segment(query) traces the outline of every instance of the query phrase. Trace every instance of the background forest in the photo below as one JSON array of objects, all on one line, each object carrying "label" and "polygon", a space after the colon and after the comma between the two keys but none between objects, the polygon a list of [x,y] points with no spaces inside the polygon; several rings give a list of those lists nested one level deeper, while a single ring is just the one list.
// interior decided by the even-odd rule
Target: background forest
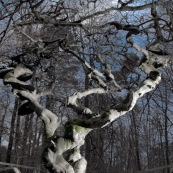
[{"label": "background forest", "polygon": [[[91,68],[96,69],[102,72],[105,70],[105,63],[109,64],[116,82],[115,86],[120,90],[119,86],[124,89],[119,93],[93,94],[81,99],[79,103],[98,113],[109,108],[113,108],[119,104],[123,99],[127,92],[137,88],[145,78],[146,74],[139,68],[140,62],[143,57],[142,53],[134,49],[132,45],[127,41],[127,33],[134,30],[133,26],[140,28],[140,32],[133,37],[136,44],[157,54],[163,55],[168,53],[172,54],[173,28],[173,2],[168,0],[153,1],[147,0],[140,1],[136,0],[123,1],[97,0],[55,0],[31,0],[27,1],[23,0],[0,1],[0,70],[9,69],[9,64],[22,62],[26,67],[30,66],[33,72],[33,76],[29,82],[38,91],[44,91],[48,90],[70,97],[73,93],[86,90],[95,87],[99,84],[104,88],[104,84],[96,76],[93,82],[88,76],[89,72],[84,62],[88,62]],[[81,152],[88,162],[87,167],[87,173],[111,173],[136,172],[173,164],[173,158],[173,67],[171,61],[166,68],[162,69],[162,79],[159,85],[152,91],[148,93],[138,100],[133,110],[118,118],[103,128],[95,129],[86,136],[85,143],[81,148]],[[42,155],[46,142],[46,136],[43,122],[35,113],[25,108],[26,116],[20,108],[22,104],[22,100],[11,93],[13,86],[4,84],[1,72],[0,92],[0,163],[11,163],[32,167],[24,167],[20,168],[22,173],[46,173],[42,159]],[[39,98],[39,103],[57,115],[60,119],[61,123],[56,133],[63,136],[66,122],[80,116],[79,114],[66,104],[56,97],[49,95]],[[158,171],[166,173],[170,172],[170,168],[165,168]],[[0,172],[3,172],[5,166],[0,164]],[[97,56],[104,56],[104,63]],[[113,88],[112,83],[107,86]],[[159,42],[159,48],[155,46]]]}]

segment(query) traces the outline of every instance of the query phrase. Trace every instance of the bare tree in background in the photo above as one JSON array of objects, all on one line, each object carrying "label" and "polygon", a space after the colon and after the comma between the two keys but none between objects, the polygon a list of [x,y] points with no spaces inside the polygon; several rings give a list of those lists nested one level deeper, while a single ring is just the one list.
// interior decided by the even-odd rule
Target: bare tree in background
[{"label": "bare tree in background", "polygon": [[[124,1],[119,0],[116,4],[101,0],[91,1],[72,1],[64,0],[54,1],[50,0],[24,1],[11,1],[0,1],[1,5],[1,14],[0,18],[2,25],[0,36],[1,46],[1,71],[0,75],[5,85],[9,84],[12,88],[12,92],[22,102],[18,110],[19,115],[29,115],[28,123],[26,119],[26,127],[29,128],[31,115],[34,113],[43,121],[45,127],[46,145],[43,154],[43,160],[46,168],[52,173],[82,173],[86,171],[87,162],[80,152],[80,148],[85,142],[85,138],[87,134],[95,129],[103,128],[133,109],[139,99],[145,94],[154,90],[161,81],[161,69],[166,66],[168,62],[172,60],[170,55],[164,51],[164,44],[169,44],[173,41],[172,32],[172,11],[168,7],[169,1],[162,2],[160,1],[147,2],[141,5],[134,0]],[[61,104],[73,110],[75,118],[62,117],[67,120],[64,126],[64,135],[58,135],[58,129],[61,125],[61,118],[49,109],[51,101],[47,100],[48,107],[41,103],[41,99],[48,96],[56,100]],[[71,89],[68,88],[68,83],[73,75],[75,79],[85,82],[85,76],[90,83],[86,90],[81,83],[81,89],[75,86],[75,81]],[[109,101],[97,108],[97,99],[100,95],[104,95]],[[137,162],[139,170],[141,169],[139,155],[138,151],[136,151]],[[136,149],[138,146],[138,134],[134,131]],[[33,79],[40,82],[39,88],[34,86],[32,82]],[[88,97],[89,104],[86,106],[84,99]],[[158,9],[160,6],[165,10],[162,14]],[[58,78],[49,75],[55,71]],[[26,39],[24,46],[21,37]],[[60,85],[63,78],[65,85]],[[135,118],[131,117],[134,124]],[[69,70],[63,71],[64,67]],[[146,15],[139,15],[140,12]],[[62,66],[58,65],[63,61]],[[139,37],[144,40],[139,41]],[[139,59],[139,63],[135,62]],[[53,85],[57,86],[53,89]],[[78,68],[76,71],[76,64]]]}]

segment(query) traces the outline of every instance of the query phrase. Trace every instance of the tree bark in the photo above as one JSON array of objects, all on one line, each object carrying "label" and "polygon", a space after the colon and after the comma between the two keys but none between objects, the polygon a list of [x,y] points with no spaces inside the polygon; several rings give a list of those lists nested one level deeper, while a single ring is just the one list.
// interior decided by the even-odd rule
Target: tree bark
[{"label": "tree bark", "polygon": [[9,163],[11,162],[12,150],[14,138],[15,132],[15,122],[18,111],[19,103],[18,98],[15,98],[15,101],[13,110],[11,122],[11,126],[9,140],[8,147],[7,151],[6,162]]},{"label": "tree bark", "polygon": [[[167,103],[166,101],[165,104],[164,117],[164,121],[165,125],[164,123],[164,129],[165,143],[165,153],[166,161],[166,165],[169,165],[170,164],[169,157],[169,145],[168,130],[168,97],[167,99],[168,95],[166,86],[165,85],[165,95]],[[168,169],[167,167],[167,173],[171,172],[170,171],[169,167]]]},{"label": "tree bark", "polygon": [[[20,141],[21,134],[20,129],[20,122],[21,124],[20,119],[20,117],[17,113],[16,116],[17,114],[16,119],[16,125],[15,130],[16,128],[15,135],[14,149],[15,151],[15,158],[14,163],[18,164],[20,160],[20,153],[19,149]],[[19,104],[20,106],[21,102],[19,99]]]},{"label": "tree bark", "polygon": [[133,133],[134,145],[135,145],[134,148],[135,146],[136,160],[137,170],[140,171],[141,171],[141,165],[140,156],[139,152],[140,154],[139,149],[139,141],[138,137],[139,139],[138,135],[139,137],[137,130],[137,126],[136,122],[135,111],[132,110],[131,115],[132,115],[132,119],[133,131],[134,135]]}]

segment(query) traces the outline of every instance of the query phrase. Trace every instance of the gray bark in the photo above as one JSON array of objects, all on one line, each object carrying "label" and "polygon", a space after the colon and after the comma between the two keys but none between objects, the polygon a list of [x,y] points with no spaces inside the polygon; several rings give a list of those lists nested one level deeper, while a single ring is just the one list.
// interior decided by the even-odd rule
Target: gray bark
[{"label": "gray bark", "polygon": [[12,150],[14,140],[15,130],[15,122],[16,116],[18,112],[18,106],[19,106],[18,104],[19,102],[17,98],[15,98],[14,108],[13,110],[11,122],[11,126],[9,140],[8,147],[7,151],[6,162],[9,163],[11,162]]}]

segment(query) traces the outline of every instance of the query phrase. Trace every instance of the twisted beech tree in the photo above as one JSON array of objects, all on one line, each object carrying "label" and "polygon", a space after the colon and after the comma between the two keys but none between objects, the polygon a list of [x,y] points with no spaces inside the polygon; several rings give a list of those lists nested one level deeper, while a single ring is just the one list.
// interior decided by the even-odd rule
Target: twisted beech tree
[{"label": "twisted beech tree", "polygon": [[[6,86],[8,83],[12,88],[13,94],[20,99],[22,103],[18,111],[18,115],[26,115],[35,112],[43,122],[45,126],[46,139],[48,144],[45,148],[43,155],[43,160],[46,167],[51,173],[82,173],[86,171],[87,162],[80,152],[80,148],[85,142],[85,138],[88,133],[95,129],[105,127],[115,120],[133,109],[138,99],[147,93],[154,90],[161,80],[161,70],[171,60],[171,56],[167,53],[161,47],[164,43],[171,44],[172,38],[172,22],[173,18],[171,8],[171,2],[154,1],[151,3],[147,1],[143,4],[136,3],[135,0],[123,1],[119,0],[116,4],[100,0],[92,1],[85,1],[81,0],[77,1],[53,1],[49,0],[27,1],[10,0],[10,1],[1,1],[1,23],[3,27],[1,29],[1,55],[2,59],[0,76]],[[35,78],[38,80],[46,79],[45,75],[40,73],[40,68],[45,68],[42,60],[53,60],[57,61],[64,58],[77,59],[81,64],[79,68],[83,67],[88,79],[92,83],[88,89],[79,91],[73,94],[63,95],[63,92],[55,92],[51,90],[38,90],[31,81]],[[133,87],[129,84],[123,85],[116,75],[114,66],[109,65],[115,61],[119,63],[119,71],[123,61],[115,56],[125,57],[133,66],[137,64],[128,58],[128,48],[134,51],[140,62],[138,65],[138,74],[141,74],[142,81],[134,79]],[[76,112],[78,116],[72,120],[68,120],[64,127],[64,135],[60,136],[56,132],[61,123],[60,118],[51,111],[42,105],[39,98],[45,96],[52,96],[62,103]],[[119,103],[109,107],[104,110],[96,112],[90,108],[85,106],[81,100],[90,95],[96,96],[103,94],[107,95],[111,94],[115,95],[120,93],[123,97]],[[140,45],[139,41],[135,41],[139,34],[144,40],[145,47]],[[122,43],[118,33],[125,33],[125,39]],[[114,48],[117,44],[126,46]],[[146,14],[140,16],[140,12]],[[9,50],[7,44],[11,46]],[[42,30],[47,29],[47,32]],[[104,48],[99,48],[104,45]],[[126,66],[127,69],[131,66]]]}]

